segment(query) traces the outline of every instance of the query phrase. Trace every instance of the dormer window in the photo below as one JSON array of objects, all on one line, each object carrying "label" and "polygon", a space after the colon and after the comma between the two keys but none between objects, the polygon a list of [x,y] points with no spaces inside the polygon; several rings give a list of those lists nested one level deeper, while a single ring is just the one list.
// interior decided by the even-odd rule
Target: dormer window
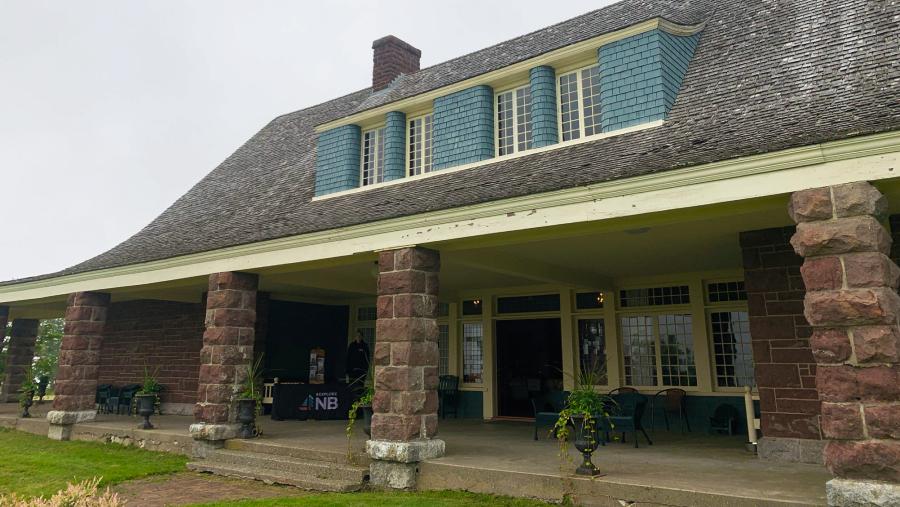
[{"label": "dormer window", "polygon": [[599,65],[593,65],[563,74],[558,75],[560,119],[560,133],[562,141],[569,141],[601,133],[601,113]]},{"label": "dormer window", "polygon": [[384,178],[385,130],[383,126],[364,132],[362,136],[361,163],[361,185],[365,186],[383,182]]},{"label": "dormer window", "polygon": [[411,119],[408,123],[408,175],[413,176],[425,173],[431,172],[432,168],[432,147],[433,113],[428,114]]},{"label": "dormer window", "polygon": [[497,152],[498,157],[527,150],[532,148],[532,130],[531,97],[529,84],[518,88],[497,94],[496,96]]}]

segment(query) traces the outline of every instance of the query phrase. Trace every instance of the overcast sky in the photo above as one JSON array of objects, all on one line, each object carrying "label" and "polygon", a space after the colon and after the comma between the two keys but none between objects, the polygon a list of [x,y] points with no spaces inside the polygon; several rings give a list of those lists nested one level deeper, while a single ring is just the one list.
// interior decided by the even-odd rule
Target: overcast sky
[{"label": "overcast sky", "polygon": [[435,3],[422,1],[127,1],[70,1],[0,0],[0,216],[4,227],[0,247],[0,281],[56,271],[101,253],[137,232],[274,117],[366,87],[371,83],[371,41],[391,33],[421,49],[423,68],[607,5],[613,1],[567,0],[547,9],[547,1],[521,0],[517,2],[474,0]]}]

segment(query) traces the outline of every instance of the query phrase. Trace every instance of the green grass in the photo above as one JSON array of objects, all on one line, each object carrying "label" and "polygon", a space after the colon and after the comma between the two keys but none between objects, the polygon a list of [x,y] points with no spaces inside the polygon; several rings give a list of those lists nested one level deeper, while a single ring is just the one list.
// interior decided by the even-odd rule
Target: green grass
[{"label": "green grass", "polygon": [[78,482],[95,477],[102,477],[102,485],[158,474],[177,472],[185,469],[186,457],[167,453],[154,452],[112,444],[105,444],[90,442],[59,442],[40,436],[0,429],[0,492],[31,496],[50,495],[65,487],[67,482]]},{"label": "green grass", "polygon": [[338,507],[362,505],[376,507],[384,506],[399,507],[467,507],[488,505],[503,507],[532,507],[549,505],[539,501],[452,491],[439,491],[435,492],[401,493],[379,492],[337,494],[333,493],[309,495],[309,496],[209,503],[193,506],[214,507]]}]

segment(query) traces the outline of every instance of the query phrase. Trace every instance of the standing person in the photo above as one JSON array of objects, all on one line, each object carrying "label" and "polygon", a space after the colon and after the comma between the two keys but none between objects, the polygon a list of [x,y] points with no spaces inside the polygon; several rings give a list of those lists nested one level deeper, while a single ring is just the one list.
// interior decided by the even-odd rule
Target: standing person
[{"label": "standing person", "polygon": [[355,340],[349,344],[346,357],[346,373],[348,377],[348,381],[354,384],[354,389],[362,389],[368,372],[369,367],[370,351],[368,345],[363,339],[362,331],[357,331]]}]

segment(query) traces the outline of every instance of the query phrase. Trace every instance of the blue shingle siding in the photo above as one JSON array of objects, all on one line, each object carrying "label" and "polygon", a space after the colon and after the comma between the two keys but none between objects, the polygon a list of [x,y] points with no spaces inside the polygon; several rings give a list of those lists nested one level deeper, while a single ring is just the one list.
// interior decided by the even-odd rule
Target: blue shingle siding
[{"label": "blue shingle siding", "polygon": [[601,105],[602,131],[606,132],[654,121],[664,119],[675,100],[682,80],[699,38],[699,33],[688,37],[672,35],[657,29],[630,37],[603,46],[598,50],[601,85]]},{"label": "blue shingle siding", "polygon": [[317,143],[315,183],[316,181],[315,195],[319,196],[359,187],[360,168],[361,129],[355,125],[346,125],[329,130],[320,134]]},{"label": "blue shingle siding", "polygon": [[435,99],[434,103],[433,150],[433,168],[437,170],[479,161],[494,157],[494,139],[493,105],[494,95],[493,90],[490,86],[480,85]]},{"label": "blue shingle siding", "polygon": [[532,117],[532,130],[533,148],[541,147],[558,143],[559,137],[557,115],[557,98],[554,68],[549,66],[541,66],[530,69],[530,89],[532,105],[531,111]]},{"label": "blue shingle siding", "polygon": [[387,113],[384,133],[385,137],[384,148],[385,150],[383,172],[385,182],[405,177],[406,149],[406,114],[401,112],[392,111]]}]

